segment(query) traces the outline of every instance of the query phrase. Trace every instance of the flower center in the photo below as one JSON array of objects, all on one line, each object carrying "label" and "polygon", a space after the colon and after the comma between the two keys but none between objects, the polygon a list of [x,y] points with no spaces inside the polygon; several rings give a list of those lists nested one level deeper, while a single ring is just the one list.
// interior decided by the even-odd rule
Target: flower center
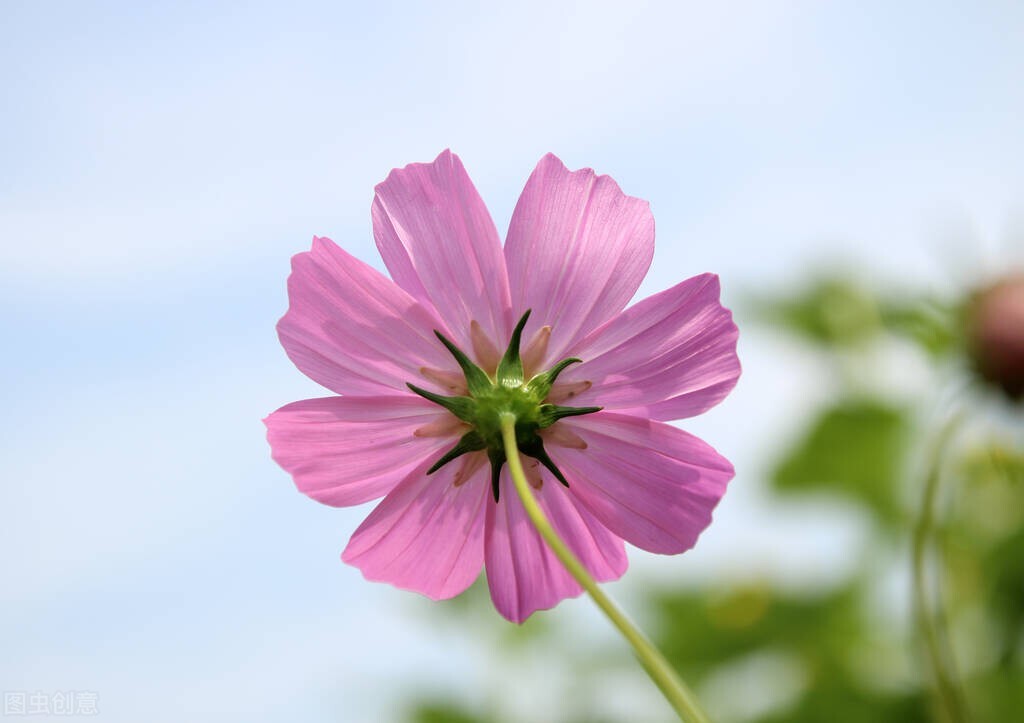
[{"label": "flower center", "polygon": [[470,426],[470,430],[426,472],[430,475],[449,462],[469,452],[485,451],[491,463],[491,480],[494,497],[498,501],[500,471],[506,460],[500,425],[500,415],[511,412],[515,417],[516,441],[521,452],[539,461],[567,488],[568,481],[547,454],[539,432],[551,426],[564,417],[582,415],[599,411],[602,407],[571,407],[555,405],[546,400],[557,377],[567,366],[582,361],[577,358],[565,358],[548,370],[537,374],[526,380],[520,352],[521,336],[530,314],[528,309],[517,323],[507,348],[492,377],[436,329],[435,334],[455,358],[465,377],[467,395],[443,396],[410,384],[406,385],[415,393],[443,407]]}]

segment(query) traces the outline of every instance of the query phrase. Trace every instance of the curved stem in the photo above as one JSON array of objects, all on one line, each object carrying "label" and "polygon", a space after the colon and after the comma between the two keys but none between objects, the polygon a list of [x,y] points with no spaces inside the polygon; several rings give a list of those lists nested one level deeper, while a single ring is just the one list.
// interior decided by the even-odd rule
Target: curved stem
[{"label": "curved stem", "polygon": [[920,516],[914,530],[912,553],[915,615],[926,649],[938,699],[945,718],[950,723],[967,723],[971,719],[948,640],[947,619],[942,601],[941,591],[936,597],[934,609],[929,605],[925,564],[929,538],[934,534],[936,502],[944,453],[959,421],[959,417],[954,417],[940,432],[935,440],[925,478]]},{"label": "curved stem", "polygon": [[586,591],[633,648],[641,664],[683,721],[691,723],[709,723],[709,719],[700,708],[695,696],[680,678],[663,655],[600,588],[580,561],[553,528],[537,501],[526,478],[520,459],[515,434],[515,415],[504,412],[500,417],[503,442],[511,476],[518,494],[531,521],[544,540],[572,576]]}]

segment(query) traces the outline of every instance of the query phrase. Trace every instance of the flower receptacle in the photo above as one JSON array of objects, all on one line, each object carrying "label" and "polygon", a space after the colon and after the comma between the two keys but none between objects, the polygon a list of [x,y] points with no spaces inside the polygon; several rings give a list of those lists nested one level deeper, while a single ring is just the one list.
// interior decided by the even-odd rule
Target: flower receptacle
[{"label": "flower receptacle", "polygon": [[522,333],[531,312],[526,311],[516,325],[507,348],[492,377],[442,334],[435,330],[436,335],[456,360],[465,377],[468,396],[447,396],[428,391],[412,384],[407,385],[413,392],[441,406],[472,428],[428,469],[428,474],[435,472],[449,462],[469,452],[486,451],[492,467],[492,484],[495,501],[498,497],[500,472],[506,460],[502,435],[502,420],[514,419],[516,441],[521,452],[539,461],[563,485],[568,486],[568,481],[546,452],[540,432],[565,417],[589,414],[599,411],[601,407],[571,407],[555,405],[546,401],[556,379],[568,365],[581,362],[576,358],[568,358],[526,380],[520,350]]}]

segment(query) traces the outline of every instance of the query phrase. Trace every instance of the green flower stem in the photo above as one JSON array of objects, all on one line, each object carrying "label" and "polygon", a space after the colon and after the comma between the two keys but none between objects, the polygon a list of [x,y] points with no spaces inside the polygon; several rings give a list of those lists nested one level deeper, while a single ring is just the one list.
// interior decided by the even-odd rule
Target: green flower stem
[{"label": "green flower stem", "polygon": [[936,502],[945,452],[959,421],[959,417],[954,417],[940,432],[935,441],[926,473],[920,515],[914,530],[912,551],[914,604],[916,620],[927,654],[935,689],[943,719],[949,723],[968,723],[971,717],[949,643],[946,618],[941,591],[937,594],[933,609],[928,600],[925,560],[929,539],[934,535]]},{"label": "green flower stem", "polygon": [[518,494],[531,521],[544,540],[572,576],[586,591],[633,648],[641,664],[683,721],[689,723],[709,723],[709,719],[700,708],[694,695],[676,673],[663,655],[600,588],[580,561],[555,531],[537,501],[530,487],[521,464],[515,431],[516,416],[504,411],[500,416],[501,432],[510,473]]}]

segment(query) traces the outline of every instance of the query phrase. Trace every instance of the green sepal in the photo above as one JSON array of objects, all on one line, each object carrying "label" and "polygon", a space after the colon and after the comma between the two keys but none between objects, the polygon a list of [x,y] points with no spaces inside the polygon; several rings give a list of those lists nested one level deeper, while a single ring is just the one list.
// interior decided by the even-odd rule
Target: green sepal
[{"label": "green sepal", "polygon": [[445,408],[461,420],[472,423],[475,418],[476,402],[472,398],[463,396],[444,396],[421,388],[410,383],[406,383],[409,389],[420,396]]},{"label": "green sepal", "polygon": [[524,378],[524,373],[522,361],[520,355],[521,336],[526,323],[532,311],[527,310],[520,319],[514,329],[508,346],[497,367],[496,376],[498,383],[511,387],[518,387],[522,385]]},{"label": "green sepal", "polygon": [[527,387],[528,391],[540,399],[544,399],[550,391],[555,381],[562,371],[572,364],[581,362],[582,360],[578,358],[568,358],[561,361],[549,370],[536,375],[528,382]]},{"label": "green sepal", "polygon": [[479,451],[485,448],[485,444],[478,434],[474,431],[469,431],[460,438],[459,442],[434,463],[425,473],[428,475],[432,474],[449,462],[468,452]]},{"label": "green sepal", "polygon": [[454,357],[462,370],[466,379],[468,391],[471,396],[475,396],[485,392],[492,387],[492,383],[486,372],[477,365],[460,349],[436,329],[434,333]]},{"label": "green sepal", "polygon": [[506,460],[506,456],[503,449],[488,449],[488,455],[491,465],[491,484],[495,503],[499,502],[499,490],[500,474],[503,466]]},{"label": "green sepal", "polygon": [[535,439],[526,445],[520,447],[521,451],[531,457],[542,463],[556,478],[562,484],[568,489],[569,483],[565,477],[548,455],[543,444],[543,440],[539,437],[535,437]]},{"label": "green sepal", "polygon": [[551,404],[544,404],[540,406],[539,423],[539,428],[543,429],[550,426],[560,419],[567,417],[585,415],[601,411],[604,407],[574,407],[562,406]]}]

